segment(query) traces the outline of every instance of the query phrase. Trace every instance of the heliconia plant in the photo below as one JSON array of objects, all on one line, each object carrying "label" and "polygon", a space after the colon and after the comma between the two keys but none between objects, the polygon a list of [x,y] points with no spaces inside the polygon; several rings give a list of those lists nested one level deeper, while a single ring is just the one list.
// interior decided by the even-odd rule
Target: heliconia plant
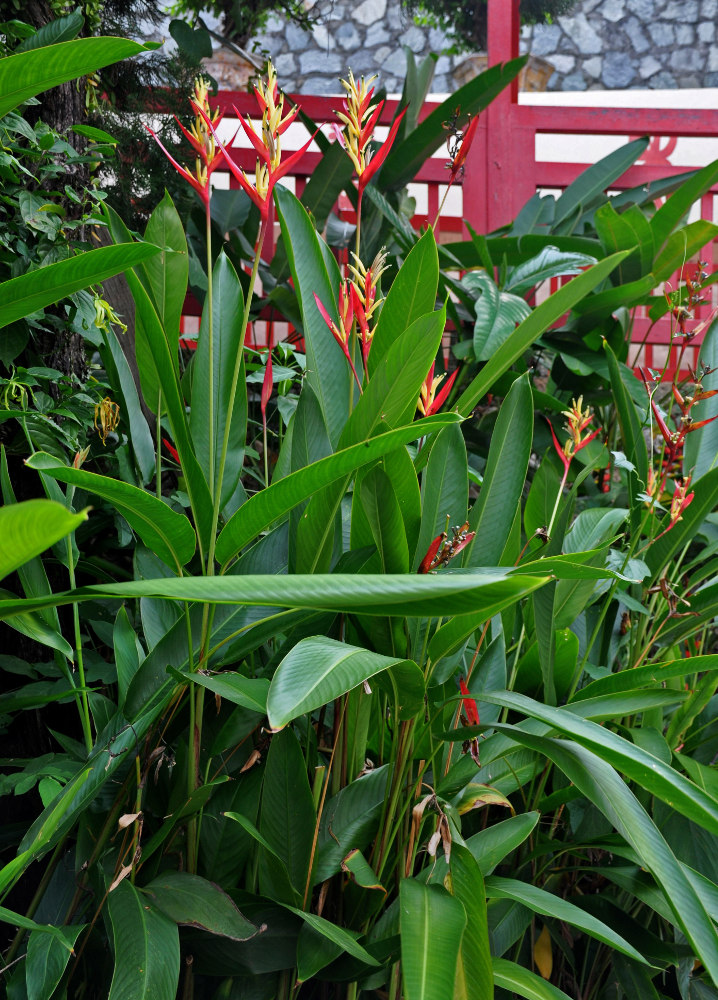
[{"label": "heliconia plant", "polygon": [[[207,220],[207,290],[196,350],[180,364],[179,323],[189,272],[186,234],[168,196],[158,205],[140,245],[110,210],[108,230],[129,261],[142,392],[157,421],[153,476],[141,476],[139,402],[134,383],[118,376],[95,417],[104,460],[65,462],[32,437],[26,464],[49,499],[17,503],[5,453],[0,464],[3,593],[0,619],[49,655],[0,663],[25,682],[0,697],[0,713],[12,719],[39,712],[50,721],[53,753],[9,765],[4,791],[39,797],[34,819],[7,828],[0,919],[12,928],[3,971],[9,997],[294,1000],[415,1000],[718,995],[718,877],[710,851],[718,831],[715,618],[715,386],[716,327],[709,330],[693,389],[658,395],[662,383],[636,380],[615,337],[605,340],[586,385],[538,379],[526,360],[566,314],[575,324],[631,257],[632,247],[559,259],[548,251],[495,271],[490,241],[475,237],[450,263],[479,252],[482,268],[461,285],[440,269],[442,251],[430,226],[400,252],[370,248],[361,236],[361,213],[399,150],[407,111],[398,112],[385,143],[369,152],[378,113],[369,82],[349,74],[341,123],[357,185],[356,253],[343,271],[301,202],[279,183],[296,154],[283,159],[280,139],[290,122],[272,67],[256,91],[262,126],[239,120],[258,157],[254,183],[235,165],[202,83],[192,101],[196,171],[171,163],[198,192]],[[247,337],[271,209],[279,221],[290,296],[304,336],[305,363],[268,456],[274,384],[294,377],[278,347],[251,365]],[[259,214],[255,241],[244,246],[244,281],[224,251],[212,257],[211,172],[222,156]],[[448,287],[477,314],[472,345],[492,347],[443,373]],[[537,274],[576,273],[536,307],[528,304]],[[450,158],[455,183],[477,127],[476,111]],[[607,494],[593,481],[611,463]],[[131,256],[139,245],[157,251],[145,262]],[[487,92],[507,76],[489,70]],[[112,446],[119,474],[107,474]]]}]

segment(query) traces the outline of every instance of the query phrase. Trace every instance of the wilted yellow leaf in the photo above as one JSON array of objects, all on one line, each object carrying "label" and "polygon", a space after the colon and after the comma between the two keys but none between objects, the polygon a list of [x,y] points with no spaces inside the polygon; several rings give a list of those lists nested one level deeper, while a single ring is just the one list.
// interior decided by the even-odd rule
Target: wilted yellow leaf
[{"label": "wilted yellow leaf", "polygon": [[550,935],[547,926],[544,925],[541,932],[535,942],[533,952],[533,958],[537,969],[541,976],[546,980],[550,979],[552,971],[552,948]]}]

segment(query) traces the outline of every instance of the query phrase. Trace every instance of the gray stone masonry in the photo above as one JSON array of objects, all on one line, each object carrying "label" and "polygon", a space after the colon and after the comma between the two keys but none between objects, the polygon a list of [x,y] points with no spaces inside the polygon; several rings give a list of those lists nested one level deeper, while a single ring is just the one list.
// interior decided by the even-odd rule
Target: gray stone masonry
[{"label": "gray stone masonry", "polygon": [[[551,24],[523,27],[521,34],[521,50],[548,61],[555,69],[548,82],[548,90],[576,90],[718,86],[718,0],[579,0],[570,13]],[[401,90],[406,64],[403,46],[407,46],[418,60],[430,52],[440,55],[432,88],[434,93],[449,93],[458,87],[454,73],[467,56],[447,53],[449,43],[440,30],[412,23],[402,9],[399,0],[304,0],[320,12],[319,22],[312,33],[305,32],[274,15],[257,41],[275,60],[283,87],[290,92],[321,94],[341,93],[339,79],[351,69],[356,75],[377,73],[377,83],[391,93]]]},{"label": "gray stone masonry", "polygon": [[[540,54],[556,68],[548,83],[549,90],[623,89],[642,88],[665,89],[718,86],[718,37],[716,31],[718,0],[580,0],[568,15],[558,18],[551,28],[551,44],[547,45],[546,28],[539,26],[522,29],[522,47],[527,51]],[[575,64],[570,67],[563,61],[567,55],[575,56]]]}]

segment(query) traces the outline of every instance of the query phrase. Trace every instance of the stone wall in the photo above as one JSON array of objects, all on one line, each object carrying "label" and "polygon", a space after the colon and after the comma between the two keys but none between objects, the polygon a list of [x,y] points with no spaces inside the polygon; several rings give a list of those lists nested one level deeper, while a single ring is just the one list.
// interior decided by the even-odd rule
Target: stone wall
[{"label": "stone wall", "polygon": [[320,0],[322,7],[318,23],[311,32],[306,32],[276,16],[271,16],[266,29],[256,41],[270,53],[284,88],[290,92],[322,95],[342,92],[339,80],[351,69],[355,76],[379,74],[381,84],[391,93],[401,91],[406,65],[405,44],[418,58],[432,52],[439,54],[433,85],[434,92],[440,93],[454,91],[453,71],[466,59],[464,55],[456,57],[441,53],[449,44],[441,31],[414,24],[402,10],[399,0],[333,0],[325,5],[325,0]]},{"label": "stone wall", "polygon": [[718,0],[580,0],[569,16],[559,17],[553,25],[540,25],[522,30],[522,44],[525,50],[548,60],[555,68],[547,89],[571,90],[656,88],[660,89],[718,87],[718,48],[715,23],[718,12]]},{"label": "stone wall", "polygon": [[[661,88],[718,86],[718,0],[579,0],[570,16],[559,17],[554,24],[523,28],[521,50],[545,59],[556,68],[547,85],[550,90]],[[355,75],[379,73],[380,81],[390,93],[400,91],[406,64],[402,45],[407,45],[417,57],[432,51],[440,54],[448,45],[442,32],[408,22],[398,0],[321,0],[320,20],[312,32],[306,32],[274,15],[257,43],[271,54],[285,88],[291,92],[324,94],[340,92],[339,79],[350,67]],[[434,93],[449,93],[457,87],[454,73],[466,57],[439,54],[433,88]]]}]

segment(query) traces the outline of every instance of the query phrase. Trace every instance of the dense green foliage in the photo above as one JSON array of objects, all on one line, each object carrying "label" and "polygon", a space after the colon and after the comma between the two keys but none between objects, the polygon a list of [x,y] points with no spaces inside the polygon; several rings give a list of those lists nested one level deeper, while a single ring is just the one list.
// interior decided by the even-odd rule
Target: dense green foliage
[{"label": "dense green foliage", "polygon": [[[30,241],[15,173],[38,161],[43,130],[24,134],[20,104],[47,85],[141,50],[134,42],[83,38],[0,60],[0,108],[13,129],[3,185],[6,243],[0,292],[0,337],[30,335],[49,309],[124,268],[135,303],[137,390],[116,322],[81,329],[104,397],[94,412],[44,406],[54,378],[19,389],[6,360],[0,419],[14,436],[0,456],[0,612],[4,641],[0,723],[7,756],[1,781],[10,820],[3,829],[0,919],[9,932],[2,976],[10,1000],[66,998],[415,1000],[717,998],[718,969],[716,553],[718,328],[710,327],[689,387],[647,370],[639,381],[627,364],[634,307],[671,314],[677,343],[691,343],[694,308],[712,278],[696,263],[668,300],[655,290],[718,233],[712,223],[684,221],[690,208],[717,180],[718,166],[608,198],[646,144],[638,139],[591,168],[558,197],[536,197],[506,230],[447,245],[411,228],[405,185],[446,136],[441,126],[458,105],[475,116],[516,75],[523,60],[488,70],[422,123],[401,116],[372,158],[349,123],[343,146],[329,144],[300,201],[282,186],[278,141],[285,108],[271,81],[264,88],[259,183],[211,196],[206,174],[220,157],[201,86],[194,107],[199,163],[179,171],[200,196],[188,221],[165,194],[138,240],[111,208],[102,214],[114,245],[74,252],[23,273],[17,255],[45,253],[47,231]],[[267,353],[246,348],[248,324],[267,306],[292,321],[303,341]],[[330,211],[343,188],[359,203],[353,272],[337,263],[348,237]],[[188,283],[205,299],[196,350],[180,342],[179,323]],[[404,96],[419,107],[431,67],[411,65]],[[441,378],[447,313],[456,329],[451,378]],[[262,257],[272,206],[282,235],[271,260]],[[17,503],[19,455],[36,494]],[[534,290],[548,278],[570,279],[537,305]],[[361,103],[358,83],[348,94],[349,118]],[[459,177],[461,142],[452,153],[452,178]]]}]

